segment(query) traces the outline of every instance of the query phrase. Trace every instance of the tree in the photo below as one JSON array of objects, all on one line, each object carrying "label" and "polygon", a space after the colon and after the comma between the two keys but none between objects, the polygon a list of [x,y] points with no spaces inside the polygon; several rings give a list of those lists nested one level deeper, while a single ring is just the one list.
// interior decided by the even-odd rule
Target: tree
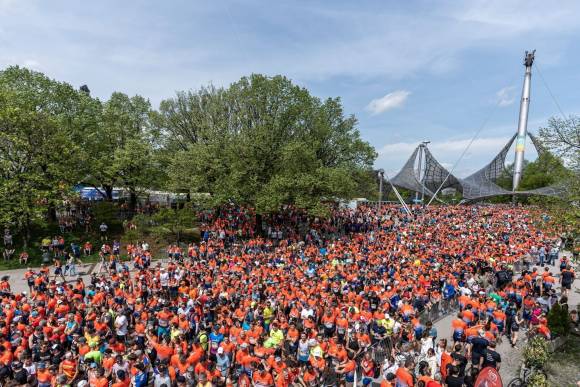
[{"label": "tree", "polygon": [[548,126],[540,128],[540,137],[543,143],[546,147],[566,161],[573,170],[580,173],[580,117],[576,116],[570,116],[569,118],[563,119],[553,117],[548,120]]},{"label": "tree", "polygon": [[0,73],[0,221],[6,224],[15,224],[22,233],[25,248],[29,243],[31,223],[45,216],[48,208],[53,207],[70,185],[76,178],[76,145],[72,142],[69,134],[74,126],[78,94],[70,85],[52,80],[39,73],[16,67],[10,67]]},{"label": "tree", "polygon": [[202,87],[198,92],[188,91],[177,92],[175,97],[161,101],[159,111],[152,112],[152,120],[158,135],[162,136],[164,140],[164,147],[171,152],[178,150],[187,150],[190,145],[198,142],[207,140],[207,136],[219,126],[225,126],[226,113],[223,109],[229,104],[225,101],[226,91],[222,88],[209,87]]},{"label": "tree", "polygon": [[[320,100],[282,76],[267,77],[260,74],[243,78],[226,89],[207,88],[195,93],[179,93],[177,99],[162,102],[165,127],[159,130],[167,136],[177,135],[181,149],[173,157],[169,173],[173,188],[211,194],[212,200],[218,205],[232,201],[239,204],[256,207],[258,213],[278,211],[283,204],[291,204],[318,214],[325,212],[324,201],[352,198],[370,170],[376,156],[374,149],[361,139],[353,116],[345,117],[339,99]],[[196,119],[186,119],[195,110]]]},{"label": "tree", "polygon": [[557,302],[550,310],[547,315],[548,325],[552,334],[566,336],[570,331],[570,317],[568,313],[568,309],[563,307]]},{"label": "tree", "polygon": [[85,174],[83,182],[104,190],[101,194],[107,200],[112,200],[114,187],[124,187],[130,192],[130,207],[134,208],[138,191],[143,188],[149,188],[155,185],[156,180],[161,178],[162,169],[156,168],[157,160],[150,134],[150,117],[151,111],[150,102],[139,96],[129,97],[124,94],[115,92],[105,104],[93,99],[86,99],[84,106],[84,117],[88,123],[78,134],[78,140],[84,151],[83,169]]},{"label": "tree", "polygon": [[545,147],[562,158],[571,171],[563,182],[567,186],[566,204],[556,203],[552,207],[552,212],[555,216],[555,220],[566,229],[567,236],[572,240],[578,240],[580,227],[580,119],[578,116],[571,116],[566,119],[553,118],[549,119],[547,126],[540,129],[540,137]]},{"label": "tree", "polygon": [[[539,154],[537,159],[533,161],[524,160],[523,171],[522,178],[518,190],[523,191],[536,189],[553,185],[561,184],[569,179],[571,174],[570,170],[565,167],[561,159],[548,151],[544,151]],[[502,174],[498,179],[496,183],[503,188],[508,190],[512,190],[513,163],[507,166]],[[545,197],[534,199],[543,203],[553,201],[551,198]],[[512,200],[508,196],[495,200],[499,202]],[[518,198],[523,201],[528,201],[528,198]]]}]

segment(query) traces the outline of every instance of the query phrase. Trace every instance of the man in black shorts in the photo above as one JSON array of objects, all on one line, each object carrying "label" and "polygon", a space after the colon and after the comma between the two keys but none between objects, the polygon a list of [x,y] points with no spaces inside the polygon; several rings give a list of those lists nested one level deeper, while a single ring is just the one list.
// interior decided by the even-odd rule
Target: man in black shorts
[{"label": "man in black shorts", "polygon": [[568,264],[561,272],[560,280],[562,291],[562,296],[567,296],[569,291],[570,290],[575,278],[575,274],[574,272]]}]

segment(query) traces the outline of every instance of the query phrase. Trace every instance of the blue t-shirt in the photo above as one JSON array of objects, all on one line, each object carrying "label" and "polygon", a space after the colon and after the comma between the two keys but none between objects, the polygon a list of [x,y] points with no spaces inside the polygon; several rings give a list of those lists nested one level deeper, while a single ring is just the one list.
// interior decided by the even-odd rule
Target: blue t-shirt
[{"label": "blue t-shirt", "polygon": [[134,383],[135,387],[146,387],[148,383],[147,376],[147,374],[142,372],[141,372],[136,375],[135,374]]}]

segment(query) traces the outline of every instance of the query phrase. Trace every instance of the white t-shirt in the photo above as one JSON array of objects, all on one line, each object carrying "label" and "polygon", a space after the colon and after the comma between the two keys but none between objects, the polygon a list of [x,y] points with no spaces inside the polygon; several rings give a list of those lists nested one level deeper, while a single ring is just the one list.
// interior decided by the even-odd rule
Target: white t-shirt
[{"label": "white t-shirt", "polygon": [[115,324],[117,335],[122,336],[126,335],[128,332],[128,321],[126,317],[126,316],[121,314],[117,316],[115,320]]},{"label": "white t-shirt", "polygon": [[164,287],[169,285],[169,274],[168,272],[164,272],[160,274],[160,278],[159,276],[161,286],[165,286]]},{"label": "white t-shirt", "polygon": [[303,308],[301,312],[301,318],[304,320],[310,317],[310,316],[314,316],[314,311],[311,309],[309,309]]}]

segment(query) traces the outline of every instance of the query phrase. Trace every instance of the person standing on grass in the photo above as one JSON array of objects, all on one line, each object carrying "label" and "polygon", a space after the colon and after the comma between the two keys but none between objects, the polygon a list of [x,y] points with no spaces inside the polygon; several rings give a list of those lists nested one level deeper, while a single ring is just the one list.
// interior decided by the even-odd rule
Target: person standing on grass
[{"label": "person standing on grass", "polygon": [[15,250],[14,248],[10,248],[6,247],[3,253],[3,257],[4,261],[9,261],[11,260],[13,255],[14,255]]},{"label": "person standing on grass", "polygon": [[101,241],[104,241],[108,239],[107,233],[108,229],[108,228],[107,224],[103,222],[99,227]]},{"label": "person standing on grass", "polygon": [[13,238],[8,228],[5,228],[4,233],[3,242],[4,240],[4,245],[6,248],[14,246],[13,245]]}]

